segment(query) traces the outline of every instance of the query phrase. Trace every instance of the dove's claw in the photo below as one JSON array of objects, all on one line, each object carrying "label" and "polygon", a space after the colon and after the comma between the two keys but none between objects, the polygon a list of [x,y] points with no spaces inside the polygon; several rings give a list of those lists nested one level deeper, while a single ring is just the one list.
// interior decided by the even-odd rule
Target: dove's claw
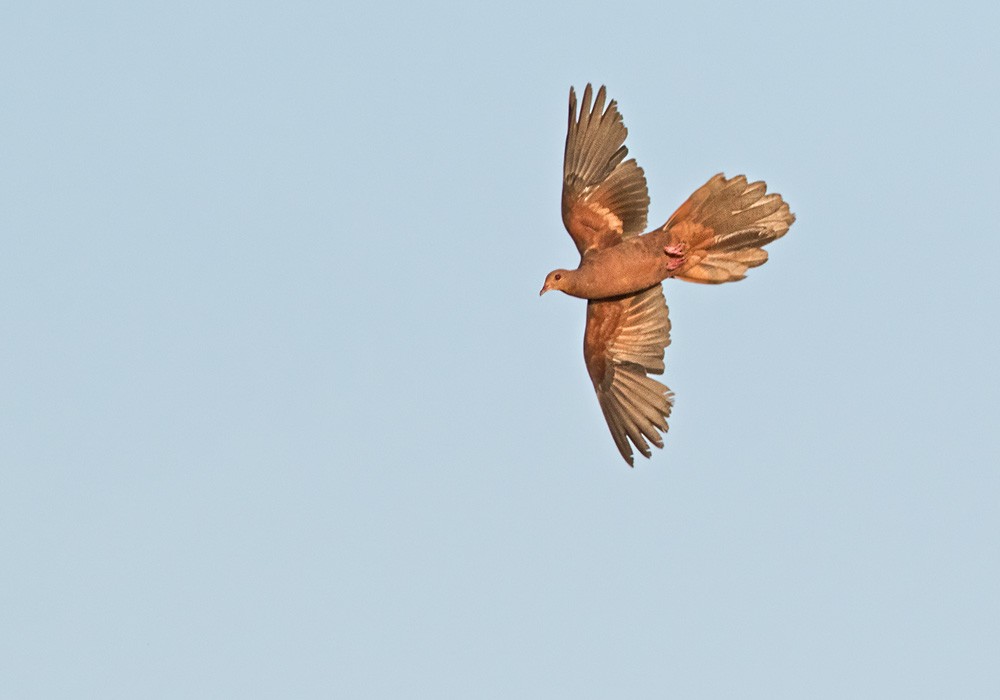
[{"label": "dove's claw", "polygon": [[673,271],[679,268],[685,263],[686,259],[685,255],[686,251],[686,246],[681,243],[664,246],[664,251],[667,256],[671,258],[667,265],[668,271]]}]

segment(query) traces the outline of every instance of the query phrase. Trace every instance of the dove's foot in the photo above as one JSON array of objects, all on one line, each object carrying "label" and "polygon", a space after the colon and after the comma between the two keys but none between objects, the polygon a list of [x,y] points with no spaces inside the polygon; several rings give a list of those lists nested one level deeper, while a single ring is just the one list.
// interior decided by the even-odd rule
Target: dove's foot
[{"label": "dove's foot", "polygon": [[664,252],[670,259],[667,265],[668,271],[673,271],[683,266],[686,261],[686,246],[682,243],[664,246]]}]

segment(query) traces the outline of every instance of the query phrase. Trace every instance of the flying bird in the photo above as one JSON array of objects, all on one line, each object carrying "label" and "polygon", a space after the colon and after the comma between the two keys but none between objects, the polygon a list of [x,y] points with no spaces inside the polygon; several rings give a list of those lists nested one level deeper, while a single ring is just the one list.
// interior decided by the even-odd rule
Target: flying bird
[{"label": "flying bird", "polygon": [[548,273],[539,295],[553,289],[588,300],[583,357],[613,439],[625,462],[633,466],[633,445],[647,458],[651,456],[650,443],[661,449],[673,403],[672,391],[648,375],[664,373],[664,349],[670,342],[670,322],[661,282],[668,278],[712,284],[743,280],[748,269],[762,265],[769,257],[763,247],[784,235],[796,218],[778,193],[767,193],[764,181],[749,182],[745,176],[715,175],[686,200],[662,226],[645,233],[649,200],[644,172],[634,159],[627,160],[626,129],[614,99],[606,105],[606,89],[602,85],[592,103],[592,86],[587,84],[578,112],[576,92],[570,88],[568,130],[565,147],[562,198],[562,219],[581,256],[576,270],[558,269]]}]

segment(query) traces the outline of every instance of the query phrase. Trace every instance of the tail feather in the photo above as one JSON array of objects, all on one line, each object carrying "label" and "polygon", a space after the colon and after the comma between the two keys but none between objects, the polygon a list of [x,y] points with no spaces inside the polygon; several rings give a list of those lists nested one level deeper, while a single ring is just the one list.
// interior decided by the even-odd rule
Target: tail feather
[{"label": "tail feather", "polygon": [[766,184],[761,181],[749,183],[743,174],[730,179],[719,173],[691,195],[671,217],[662,229],[667,235],[667,245],[677,246],[684,251],[684,262],[673,276],[687,281],[716,284],[744,279],[747,269],[761,265],[769,258],[763,247],[784,235],[796,218],[778,193],[766,194]]}]

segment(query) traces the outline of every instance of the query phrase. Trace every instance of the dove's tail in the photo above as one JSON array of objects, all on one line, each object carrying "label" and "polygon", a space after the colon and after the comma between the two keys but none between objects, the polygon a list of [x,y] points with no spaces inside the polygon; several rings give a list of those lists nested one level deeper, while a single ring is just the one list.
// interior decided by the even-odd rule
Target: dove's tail
[{"label": "dove's tail", "polygon": [[762,181],[749,183],[743,174],[730,179],[719,173],[697,190],[678,209],[661,229],[665,233],[664,244],[666,254],[676,258],[678,266],[672,276],[686,281],[716,284],[744,279],[747,269],[761,265],[769,258],[763,247],[784,235],[796,218],[778,193],[766,194],[766,184]]}]

